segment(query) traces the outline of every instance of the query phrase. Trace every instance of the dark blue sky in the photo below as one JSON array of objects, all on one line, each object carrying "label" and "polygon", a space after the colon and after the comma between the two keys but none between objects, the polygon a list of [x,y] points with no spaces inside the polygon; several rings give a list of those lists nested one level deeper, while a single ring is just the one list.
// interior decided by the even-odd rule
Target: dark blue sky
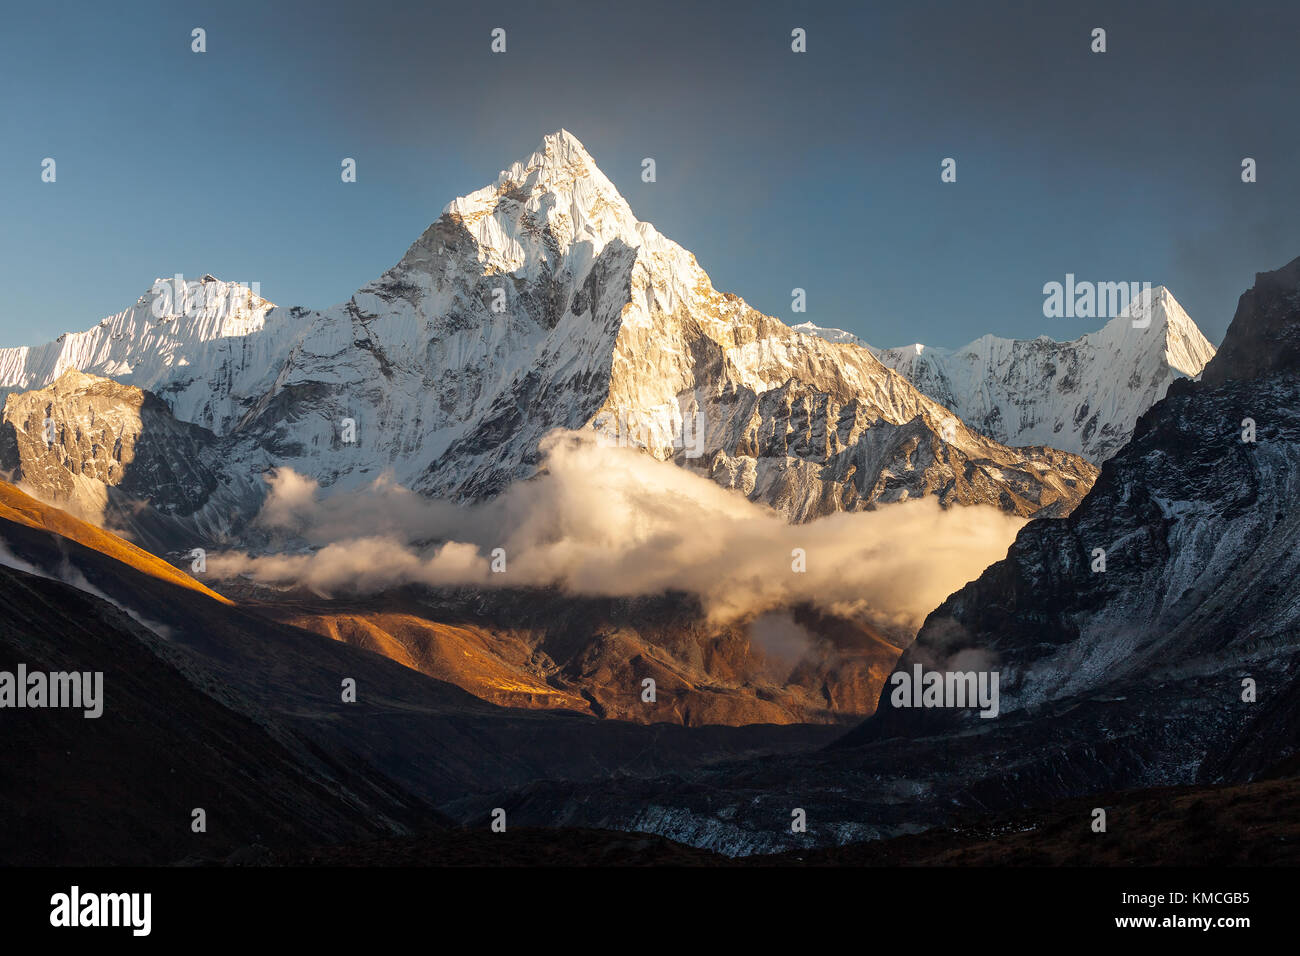
[{"label": "dark blue sky", "polygon": [[[0,36],[0,290],[0,345],[37,343],[131,305],[157,274],[259,281],[263,295],[282,305],[330,306],[392,265],[449,200],[486,184],[560,126],[577,135],[641,217],[692,251],[719,287],[780,318],[848,328],[877,345],[959,345],[984,333],[1070,338],[1100,325],[1100,320],[1043,318],[1041,285],[1073,273],[1081,279],[1166,283],[1216,344],[1252,275],[1300,256],[1299,4],[1291,3],[689,3],[140,3],[10,4]],[[808,313],[790,314],[790,288],[807,289]],[[1259,161],[1259,183],[1240,183],[1243,156]],[[1108,29],[1108,53],[1089,52],[1092,27]],[[342,157],[358,159],[358,183],[340,183]],[[790,53],[790,29],[808,30],[808,53]],[[940,183],[940,160],[958,159],[958,183]],[[190,30],[207,29],[208,53],[190,53]],[[509,52],[492,55],[489,32],[505,27]],[[39,181],[43,157],[57,159],[58,183]],[[658,182],[641,183],[641,159],[656,158]]]}]

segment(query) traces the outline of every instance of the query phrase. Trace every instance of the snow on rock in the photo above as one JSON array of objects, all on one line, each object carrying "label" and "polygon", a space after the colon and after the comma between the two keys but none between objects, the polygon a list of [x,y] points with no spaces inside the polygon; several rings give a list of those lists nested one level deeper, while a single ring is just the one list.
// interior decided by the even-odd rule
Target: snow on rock
[{"label": "snow on rock", "polygon": [[977,431],[1007,445],[1046,445],[1079,454],[1098,465],[1126,443],[1139,416],[1165,395],[1171,382],[1180,377],[1197,378],[1215,351],[1170,292],[1163,286],[1145,290],[1101,330],[1064,343],[1042,336],[1032,340],[1015,340],[986,335],[962,348],[951,350],[910,346],[874,351],[884,364],[900,372],[916,387],[954,412]]},{"label": "snow on rock", "polygon": [[286,465],[326,486],[357,487],[389,471],[394,481],[427,494],[468,501],[484,498],[537,470],[541,437],[555,428],[590,429],[707,475],[798,520],[934,493],[946,504],[988,503],[1021,515],[1068,513],[1090,486],[1096,470],[1084,459],[1049,448],[1010,449],[966,427],[864,348],[829,343],[755,311],[737,296],[717,291],[692,254],[637,218],[576,138],[562,129],[484,188],[452,202],[393,268],[339,305],[324,310],[280,309],[239,286],[204,277],[193,294],[167,297],[166,282],[94,328],[40,347],[0,349],[0,390],[47,388],[69,367],[149,391],[161,398],[178,420],[205,428],[222,441],[223,467],[232,475],[260,474],[270,464]]}]

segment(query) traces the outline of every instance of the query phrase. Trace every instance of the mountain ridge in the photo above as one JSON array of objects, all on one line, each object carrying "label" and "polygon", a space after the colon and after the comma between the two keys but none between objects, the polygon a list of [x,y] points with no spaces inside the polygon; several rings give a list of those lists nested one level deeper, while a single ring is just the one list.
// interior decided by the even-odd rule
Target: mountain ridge
[{"label": "mountain ridge", "polygon": [[884,349],[874,348],[851,333],[805,323],[795,329],[829,340],[863,346],[977,431],[1011,447],[1042,444],[1079,454],[1098,465],[1125,444],[1139,415],[1162,397],[1177,377],[1196,378],[1216,351],[1166,287],[1160,286],[1144,291],[1101,329],[1064,342],[1043,335],[1033,339],[1010,339],[988,333],[957,349],[946,349],[915,345]]},{"label": "mountain ridge", "polygon": [[[1031,708],[1069,695],[1089,692],[1153,666],[1168,672],[1246,672],[1246,660],[1265,674],[1300,652],[1295,640],[1300,598],[1293,586],[1300,518],[1291,504],[1300,488],[1300,349],[1291,347],[1300,328],[1300,262],[1300,258],[1274,272],[1258,274],[1255,287],[1243,294],[1223,345],[1198,382],[1182,380],[1138,420],[1131,442],[1104,465],[1101,476],[1079,508],[1063,521],[1032,523],[1022,530],[1007,557],[933,611],[898,666],[940,666],[963,648],[977,649],[1002,663],[1004,709]],[[909,732],[908,728],[953,716],[944,715],[924,720],[884,706],[869,725],[872,733]],[[1252,345],[1261,341],[1284,344],[1264,354]],[[1099,574],[1095,548],[1106,559]]]}]

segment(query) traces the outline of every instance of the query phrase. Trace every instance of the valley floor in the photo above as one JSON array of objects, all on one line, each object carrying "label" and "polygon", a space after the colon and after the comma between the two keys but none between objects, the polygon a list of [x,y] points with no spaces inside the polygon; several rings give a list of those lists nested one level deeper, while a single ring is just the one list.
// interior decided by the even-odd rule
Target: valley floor
[{"label": "valley floor", "polygon": [[[1044,808],[966,820],[955,825],[908,836],[825,849],[733,858],[652,835],[582,828],[520,828],[496,835],[486,828],[441,830],[409,838],[277,852],[261,848],[243,850],[223,862],[228,865],[315,866],[830,866],[1194,867],[1300,865],[1300,776],[1232,786],[1163,788],[1077,798]],[[1091,809],[1097,805],[1108,809],[1108,833],[1091,832]]]}]

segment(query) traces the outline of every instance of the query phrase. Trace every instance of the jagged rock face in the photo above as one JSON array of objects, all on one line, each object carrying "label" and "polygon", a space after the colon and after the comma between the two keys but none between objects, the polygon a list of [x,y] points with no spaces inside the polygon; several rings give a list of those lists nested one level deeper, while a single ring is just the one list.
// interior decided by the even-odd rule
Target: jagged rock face
[{"label": "jagged rock face", "polygon": [[[540,438],[552,429],[589,427],[700,471],[799,520],[929,493],[960,504],[989,503],[1020,515],[1069,512],[1096,476],[1087,461],[1038,447],[1013,451],[970,430],[864,349],[801,334],[714,288],[691,254],[637,218],[575,138],[563,131],[546,138],[538,152],[502,173],[495,183],[450,204],[393,269],[341,305],[324,311],[280,310],[243,289],[211,280],[199,285],[197,308],[175,294],[159,309],[156,291],[94,329],[36,349],[0,349],[0,388],[42,388],[70,366],[157,392],[178,418],[225,438],[226,474],[259,474],[272,464],[284,464],[329,486],[357,487],[390,470],[396,482],[435,496],[479,500],[536,471]],[[218,502],[195,512],[195,527],[229,530],[231,501]],[[698,413],[704,425],[699,447],[686,447]],[[344,440],[348,420],[355,426],[355,441]]]},{"label": "jagged rock face", "polygon": [[203,429],[177,421],[165,405],[150,393],[68,369],[49,387],[12,396],[6,403],[0,425],[0,466],[13,471],[15,478],[39,490],[45,498],[76,514],[102,519],[109,487],[119,489],[124,495],[151,499],[154,507],[167,514],[190,514],[204,503],[217,485],[216,473],[204,459],[211,435]]},{"label": "jagged rock face", "polygon": [[[1138,422],[1131,443],[1107,462],[1090,495],[1067,519],[1030,522],[1006,557],[932,613],[897,669],[908,670],[916,663],[941,670],[963,651],[981,654],[1001,671],[1001,711],[1009,714],[1126,685],[1147,687],[1147,703],[1176,702],[1181,682],[1212,677],[1226,711],[1239,700],[1241,678],[1251,676],[1271,690],[1260,695],[1260,714],[1282,705],[1279,690],[1300,649],[1300,507],[1300,351],[1292,348],[1300,328],[1300,259],[1277,272],[1258,276],[1255,289],[1243,296],[1222,348],[1198,383],[1180,382]],[[893,709],[882,694],[882,706],[863,734],[919,733],[971,715],[967,712]],[[1097,571],[1096,549],[1104,549],[1105,571]],[[1202,761],[1193,759],[1184,771],[1192,774]],[[1266,359],[1266,343],[1281,343]],[[1255,441],[1244,423],[1256,421]],[[1218,758],[1230,744],[1219,741]]]},{"label": "jagged rock face", "polygon": [[1300,324],[1292,321],[1297,308],[1297,288],[1300,284],[1300,258],[1275,271],[1256,275],[1256,285],[1241,296],[1231,329],[1221,348],[1221,355],[1207,367],[1201,379],[1205,384],[1217,386],[1231,380],[1254,380],[1295,373],[1300,367]]},{"label": "jagged rock face", "polygon": [[[973,429],[1006,445],[1047,445],[1080,455],[1099,465],[1126,443],[1140,414],[1164,396],[1174,379],[1198,376],[1215,351],[1167,289],[1159,287],[1145,291],[1102,329],[1069,342],[1056,342],[1044,336],[1031,340],[1013,340],[987,335],[955,351],[915,346],[875,351],[882,362],[905,376],[917,388],[962,418]],[[833,339],[836,330],[815,330]]]},{"label": "jagged rock face", "polygon": [[227,475],[224,466],[223,442],[206,429],[177,420],[165,404],[150,392],[69,369],[46,388],[8,395],[0,420],[0,468],[41,498],[93,523],[141,531],[146,539],[195,527],[193,517],[202,509],[256,507],[261,495],[251,476]]},{"label": "jagged rock face", "polygon": [[[710,477],[726,487],[740,489],[751,498],[768,502],[796,520],[808,520],[826,514],[935,494],[947,504],[991,504],[1018,515],[1069,514],[1096,474],[1084,460],[1048,447],[1011,450],[983,439],[951,419],[939,424],[925,418],[929,410],[899,425],[883,418],[870,405],[852,400],[839,406],[833,398],[792,383],[759,396],[749,396],[753,408],[735,413],[740,438],[728,451],[717,451],[707,463]],[[952,437],[946,442],[936,428]]]}]

